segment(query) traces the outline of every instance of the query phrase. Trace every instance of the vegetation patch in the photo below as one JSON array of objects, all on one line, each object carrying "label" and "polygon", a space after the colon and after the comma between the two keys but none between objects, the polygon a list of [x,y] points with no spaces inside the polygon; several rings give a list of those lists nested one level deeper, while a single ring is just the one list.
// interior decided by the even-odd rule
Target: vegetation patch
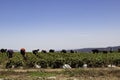
[{"label": "vegetation patch", "polygon": [[64,64],[68,64],[73,68],[78,68],[83,67],[84,64],[87,64],[87,67],[92,68],[96,68],[107,67],[109,65],[114,65],[118,67],[120,67],[120,53],[115,52],[113,53],[109,53],[105,54],[101,53],[94,54],[90,53],[56,53],[58,52],[50,53],[38,53],[37,56],[31,53],[32,52],[26,53],[26,57],[24,60],[24,58],[19,52],[15,52],[12,58],[8,58],[6,54],[7,53],[0,53],[0,66],[3,66],[0,68],[13,68],[11,67],[18,68],[22,67],[27,68],[34,68],[35,66],[35,64],[41,66],[41,68],[62,68]]},{"label": "vegetation patch", "polygon": [[40,77],[45,77],[56,76],[57,74],[58,73],[50,72],[28,72],[28,74],[32,77],[37,77],[35,76]]}]

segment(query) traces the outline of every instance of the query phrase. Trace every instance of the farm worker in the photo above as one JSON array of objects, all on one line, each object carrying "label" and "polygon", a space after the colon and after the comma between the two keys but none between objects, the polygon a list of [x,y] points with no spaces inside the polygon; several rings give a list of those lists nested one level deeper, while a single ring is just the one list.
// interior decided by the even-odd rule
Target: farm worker
[{"label": "farm worker", "polygon": [[26,59],[25,55],[26,53],[26,52],[25,48],[21,48],[20,51],[20,52],[24,59]]},{"label": "farm worker", "polygon": [[8,49],[10,50],[7,50],[7,54],[8,58],[12,58],[13,56],[14,51],[12,49]]},{"label": "farm worker", "polygon": [[39,50],[38,48],[37,50],[33,50],[32,53],[35,55],[37,55]]}]

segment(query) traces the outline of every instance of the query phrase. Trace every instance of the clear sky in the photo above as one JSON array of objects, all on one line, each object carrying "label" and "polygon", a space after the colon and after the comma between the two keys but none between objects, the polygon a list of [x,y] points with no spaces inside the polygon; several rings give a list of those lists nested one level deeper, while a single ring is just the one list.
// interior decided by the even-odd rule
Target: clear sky
[{"label": "clear sky", "polygon": [[120,45],[120,0],[0,0],[0,48],[6,48],[19,49],[23,47],[30,51],[33,49],[38,49],[36,48],[42,49],[46,49],[48,50],[52,48],[57,50],[62,49],[70,49],[94,47],[116,46]]}]

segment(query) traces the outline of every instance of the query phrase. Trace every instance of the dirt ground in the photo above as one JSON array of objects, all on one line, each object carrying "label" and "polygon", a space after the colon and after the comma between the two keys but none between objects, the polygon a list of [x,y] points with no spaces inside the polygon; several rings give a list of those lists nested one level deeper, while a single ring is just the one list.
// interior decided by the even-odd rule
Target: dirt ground
[{"label": "dirt ground", "polygon": [[68,70],[62,69],[0,69],[0,80],[120,80],[120,68],[86,68],[84,69],[83,67],[82,69],[78,70],[80,69],[66,69]]}]

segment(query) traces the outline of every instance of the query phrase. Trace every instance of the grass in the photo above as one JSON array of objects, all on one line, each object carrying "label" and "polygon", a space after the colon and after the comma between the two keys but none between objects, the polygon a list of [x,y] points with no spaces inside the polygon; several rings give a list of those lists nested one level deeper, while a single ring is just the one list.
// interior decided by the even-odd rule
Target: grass
[{"label": "grass", "polygon": [[60,71],[51,71],[47,70],[49,71],[42,69],[44,70],[36,71],[29,71],[21,72],[17,71],[19,72],[14,71],[14,68],[13,70],[1,71],[0,72],[0,78],[6,78],[14,80],[35,80],[39,78],[39,77],[42,78],[38,80],[45,80],[49,77],[56,77],[56,80],[65,80],[63,79],[70,80],[75,80],[72,78],[77,78],[79,80],[119,80],[120,76],[120,69],[108,68],[87,68],[85,69],[81,68],[79,69],[67,69],[63,70],[63,69]]},{"label": "grass", "polygon": [[53,72],[28,72],[28,76],[29,75],[32,77],[47,77],[56,76],[57,74]]},{"label": "grass", "polygon": [[67,69],[60,71],[57,72],[57,71],[48,72],[50,71],[44,71],[40,72],[42,71],[32,72],[28,72],[29,75],[33,77],[35,76],[44,77],[56,76],[63,75],[61,76],[75,77],[104,77],[104,76],[108,77],[112,76],[120,78],[120,69],[116,69],[108,68],[110,69],[100,68],[97,69],[95,68],[85,69],[81,68],[79,69]]},{"label": "grass", "polygon": [[5,78],[5,75],[0,75],[0,78]]}]

